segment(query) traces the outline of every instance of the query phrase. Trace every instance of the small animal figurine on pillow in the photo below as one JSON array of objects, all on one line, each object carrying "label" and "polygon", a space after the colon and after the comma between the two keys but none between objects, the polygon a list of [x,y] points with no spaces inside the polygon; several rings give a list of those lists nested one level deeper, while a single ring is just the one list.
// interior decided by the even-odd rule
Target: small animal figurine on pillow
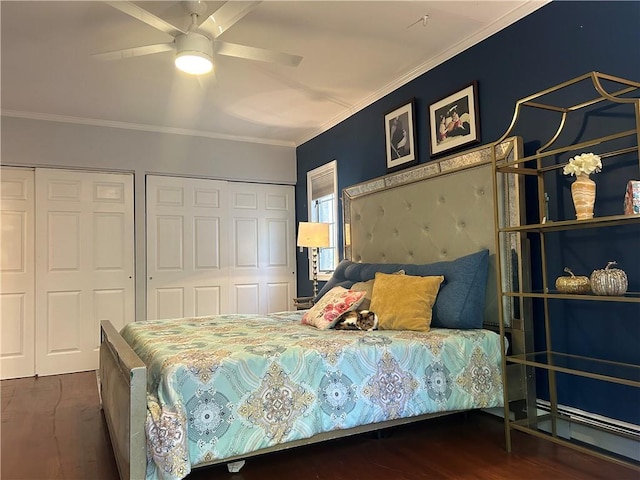
[{"label": "small animal figurine on pillow", "polygon": [[350,311],[343,314],[334,327],[336,330],[357,330],[370,331],[378,329],[378,317],[374,312],[367,310],[362,310],[358,311]]}]

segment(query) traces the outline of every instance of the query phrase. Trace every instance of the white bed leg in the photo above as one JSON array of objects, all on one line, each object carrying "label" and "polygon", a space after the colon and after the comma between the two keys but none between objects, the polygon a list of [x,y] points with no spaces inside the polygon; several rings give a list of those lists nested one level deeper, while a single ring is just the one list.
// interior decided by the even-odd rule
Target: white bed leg
[{"label": "white bed leg", "polygon": [[227,467],[229,472],[231,473],[235,473],[239,472],[244,465],[245,464],[245,460],[241,460],[239,461],[227,463]]}]

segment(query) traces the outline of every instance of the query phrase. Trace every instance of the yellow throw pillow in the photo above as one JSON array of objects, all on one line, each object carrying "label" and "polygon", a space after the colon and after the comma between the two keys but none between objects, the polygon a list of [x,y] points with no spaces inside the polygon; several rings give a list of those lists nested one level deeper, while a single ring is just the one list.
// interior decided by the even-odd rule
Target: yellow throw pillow
[{"label": "yellow throw pillow", "polygon": [[376,272],[370,308],[379,318],[379,329],[429,331],[432,317],[432,308],[434,304],[441,284],[445,276],[428,276],[424,277],[418,276],[385,274]]}]

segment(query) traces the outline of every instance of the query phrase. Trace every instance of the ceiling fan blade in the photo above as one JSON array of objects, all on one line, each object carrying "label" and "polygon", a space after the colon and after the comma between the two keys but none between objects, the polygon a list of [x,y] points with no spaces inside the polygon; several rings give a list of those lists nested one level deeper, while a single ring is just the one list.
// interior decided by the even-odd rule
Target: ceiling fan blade
[{"label": "ceiling fan blade", "polygon": [[92,54],[92,56],[101,60],[117,60],[165,52],[168,51],[175,50],[175,46],[173,42],[171,43],[155,44],[143,46],[128,48],[114,51]]},{"label": "ceiling fan blade", "polygon": [[175,37],[177,35],[185,32],[167,22],[148,11],[131,2],[125,1],[106,1],[106,3],[114,8],[139,20],[157,29]]},{"label": "ceiling fan blade", "polygon": [[213,37],[211,38],[216,38],[255,8],[261,1],[227,1],[216,11],[205,20],[199,27]]},{"label": "ceiling fan blade", "polygon": [[295,55],[253,47],[218,41],[214,41],[214,52],[218,54],[223,55],[271,63],[278,63],[287,66],[296,67],[301,61],[303,57]]}]

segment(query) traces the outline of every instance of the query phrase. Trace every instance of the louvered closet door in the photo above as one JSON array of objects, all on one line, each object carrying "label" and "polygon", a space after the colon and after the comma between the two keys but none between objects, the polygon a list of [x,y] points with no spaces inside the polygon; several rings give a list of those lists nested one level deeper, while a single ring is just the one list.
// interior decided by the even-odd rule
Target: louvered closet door
[{"label": "louvered closet door", "polygon": [[99,325],[101,320],[110,320],[117,329],[134,320],[134,254],[133,187],[132,175],[69,171],[50,169],[36,169],[36,374],[43,375],[65,373],[96,369],[98,365],[98,350],[100,342]]},{"label": "louvered closet door", "polygon": [[1,247],[0,262],[0,342],[0,361],[1,379],[32,376],[35,372],[34,327],[35,322],[34,307],[34,291],[35,287],[34,260],[34,170],[28,169],[1,167],[0,172],[0,243]]},{"label": "louvered closet door", "polygon": [[179,318],[229,312],[228,299],[228,242],[226,234],[227,227],[227,182],[201,179],[154,176],[147,176],[146,185],[147,213],[147,319]]},{"label": "louvered closet door", "polygon": [[294,188],[290,186],[237,183],[229,183],[230,207],[231,263],[229,271],[231,308],[238,313],[269,313],[294,309],[293,300],[296,294]]}]

